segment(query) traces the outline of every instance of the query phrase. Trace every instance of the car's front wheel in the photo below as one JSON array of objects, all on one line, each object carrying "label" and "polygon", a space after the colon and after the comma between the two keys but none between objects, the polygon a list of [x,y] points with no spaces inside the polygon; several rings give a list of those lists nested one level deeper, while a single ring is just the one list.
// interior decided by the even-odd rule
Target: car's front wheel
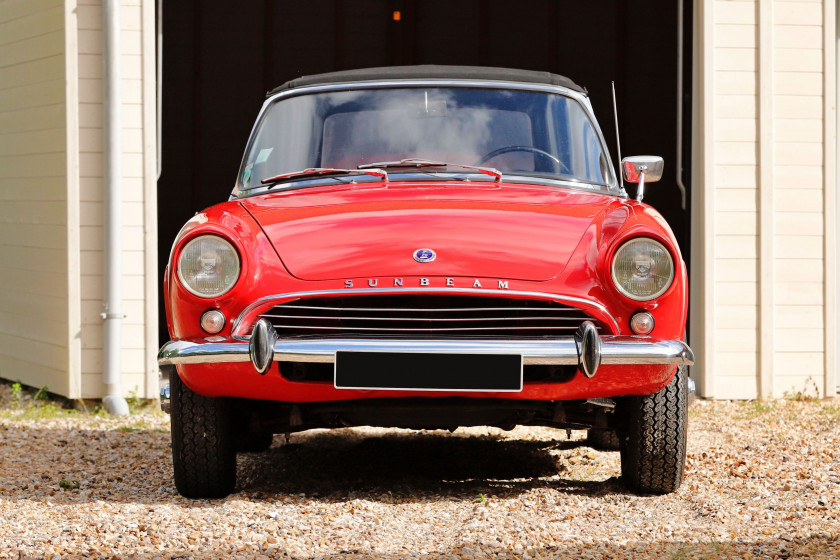
[{"label": "car's front wheel", "polygon": [[618,402],[618,411],[621,416],[619,429],[622,478],[627,488],[635,492],[649,494],[664,494],[676,491],[682,483],[686,457],[688,390],[686,366],[680,366],[670,383],[662,390],[652,395],[625,397]]},{"label": "car's front wheel", "polygon": [[171,401],[171,427],[173,464],[175,484],[179,493],[188,498],[220,498],[232,493],[236,480],[236,452],[234,446],[230,403],[228,399],[204,397],[190,390],[176,372],[170,375]]}]

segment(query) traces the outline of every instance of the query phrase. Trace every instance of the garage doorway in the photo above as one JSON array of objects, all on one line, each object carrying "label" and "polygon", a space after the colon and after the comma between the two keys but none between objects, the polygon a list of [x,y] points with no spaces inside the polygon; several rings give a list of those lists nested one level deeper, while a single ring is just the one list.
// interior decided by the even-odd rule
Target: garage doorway
[{"label": "garage doorway", "polygon": [[[610,84],[614,79],[618,92],[622,155],[663,155],[667,166],[663,180],[647,189],[644,200],[664,214],[680,243],[684,260],[689,263],[690,189],[692,3],[686,0],[671,3],[649,0],[580,0],[576,1],[536,0],[516,4],[489,0],[313,0],[302,2],[269,0],[246,2],[162,1],[163,47],[161,175],[158,184],[158,238],[161,274],[172,242],[183,223],[199,210],[226,199],[231,191],[247,138],[266,91],[300,75],[355,68],[409,64],[485,65],[547,71],[566,75],[587,89],[614,158],[616,154]],[[684,3],[683,34],[682,163],[685,198],[677,185],[678,3]],[[161,319],[161,342],[169,339]]]}]

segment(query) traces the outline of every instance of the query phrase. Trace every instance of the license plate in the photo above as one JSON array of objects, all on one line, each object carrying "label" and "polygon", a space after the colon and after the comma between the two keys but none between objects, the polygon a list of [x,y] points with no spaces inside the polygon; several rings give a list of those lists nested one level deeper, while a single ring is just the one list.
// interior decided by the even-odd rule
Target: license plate
[{"label": "license plate", "polygon": [[338,351],[335,356],[334,386],[340,389],[359,389],[485,392],[517,392],[522,390],[523,370],[522,354],[487,354],[396,352]]}]

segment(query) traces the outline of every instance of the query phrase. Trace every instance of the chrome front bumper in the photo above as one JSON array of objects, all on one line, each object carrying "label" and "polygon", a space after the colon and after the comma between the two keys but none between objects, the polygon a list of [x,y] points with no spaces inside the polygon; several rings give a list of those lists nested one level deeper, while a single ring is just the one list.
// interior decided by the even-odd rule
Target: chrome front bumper
[{"label": "chrome front bumper", "polygon": [[[274,361],[334,363],[336,351],[451,353],[521,354],[525,365],[573,365],[581,367],[587,351],[582,342],[575,337],[551,339],[504,341],[492,340],[383,340],[329,339],[308,340],[286,339],[266,340],[266,346],[228,338],[211,337],[167,342],[161,349],[158,356],[159,365],[200,364],[242,362],[253,362],[257,371],[264,373],[267,365]],[[683,341],[631,336],[596,336],[589,353],[598,353],[598,358],[590,369],[591,377],[599,365],[668,364],[692,365],[694,361],[693,351]]]},{"label": "chrome front bumper", "polygon": [[[669,364],[692,365],[695,359],[692,351],[683,341],[634,336],[599,336],[593,323],[586,321],[573,336],[554,339],[515,340],[511,341],[486,340],[320,339],[307,340],[278,338],[276,332],[264,318],[255,325],[249,341],[220,337],[211,337],[172,341],[166,343],[159,352],[158,362],[162,372],[179,364],[251,363],[258,373],[266,374],[274,361],[334,363],[338,351],[393,353],[480,354],[514,354],[522,356],[524,365],[574,365],[586,377],[593,377],[600,365],[665,365]],[[164,411],[169,412],[170,396],[168,382],[161,390],[161,406]]]}]

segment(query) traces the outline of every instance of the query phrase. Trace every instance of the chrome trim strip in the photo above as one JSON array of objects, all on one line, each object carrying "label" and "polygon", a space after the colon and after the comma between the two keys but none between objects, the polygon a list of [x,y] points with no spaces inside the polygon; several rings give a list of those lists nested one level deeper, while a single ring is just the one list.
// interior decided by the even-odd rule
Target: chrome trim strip
[{"label": "chrome trim strip", "polygon": [[278,324],[273,324],[274,328],[283,329],[317,330],[334,331],[365,331],[386,333],[393,332],[425,332],[431,330],[435,332],[453,332],[458,331],[463,332],[484,331],[508,331],[515,330],[519,331],[530,330],[576,330],[578,325],[565,326],[561,325],[553,326],[515,326],[471,327],[440,327],[436,326],[432,328],[426,327],[363,327],[298,325]]},{"label": "chrome trim strip", "polygon": [[[415,313],[419,311],[426,313],[438,313],[443,312],[452,313],[465,312],[508,311],[550,312],[561,311],[580,311],[580,309],[575,307],[560,307],[556,308],[550,307],[543,308],[525,307],[450,307],[446,308],[442,307],[428,308],[403,308],[389,307],[385,308],[371,307],[341,307],[325,306],[303,305],[284,305],[283,309],[294,309],[332,311],[336,311],[345,312],[350,311],[373,312],[373,313],[385,311],[390,312],[398,312]],[[279,316],[275,315],[264,314],[260,316]]]},{"label": "chrome trim strip", "polygon": [[440,294],[466,294],[519,296],[549,300],[561,303],[567,303],[571,302],[599,310],[603,315],[609,318],[614,332],[618,332],[619,328],[616,320],[602,304],[581,298],[539,292],[508,290],[468,288],[446,288],[442,287],[426,288],[352,288],[333,290],[310,291],[296,292],[266,296],[257,300],[245,308],[233,322],[231,330],[235,338],[244,340],[237,332],[243,319],[257,307],[264,305],[273,300],[287,300],[321,296],[335,296],[339,294],[359,295],[368,294],[403,294],[407,293]]},{"label": "chrome trim strip", "polygon": [[[536,317],[523,316],[509,317],[500,316],[494,317],[463,317],[455,318],[433,317],[432,318],[395,316],[391,317],[363,316],[328,316],[306,315],[276,314],[267,313],[258,315],[262,318],[279,319],[299,319],[331,321],[339,320],[344,321],[372,321],[413,322],[477,322],[500,321],[582,321],[581,317],[554,317],[550,316]],[[500,326],[494,328],[501,329],[513,327]],[[418,308],[417,312],[424,311]]]},{"label": "chrome trim strip", "polygon": [[[579,365],[578,348],[573,336],[552,339],[506,341],[488,340],[384,340],[329,339],[305,340],[278,339],[274,346],[274,361],[334,363],[335,351],[457,353],[522,354],[525,365]],[[692,365],[695,361],[693,351],[682,341],[630,336],[603,336],[601,340],[601,365],[668,364]],[[202,338],[167,342],[159,351],[159,365],[250,362],[249,344],[228,338],[221,341],[210,341]]]},{"label": "chrome trim strip", "polygon": [[414,78],[408,79],[374,80],[313,85],[284,90],[273,95],[265,100],[264,105],[268,105],[277,100],[288,97],[294,97],[298,95],[328,91],[342,91],[362,89],[374,89],[408,87],[470,87],[490,89],[510,89],[556,93],[571,97],[582,103],[589,97],[581,92],[558,85],[495,80],[454,79]]}]

